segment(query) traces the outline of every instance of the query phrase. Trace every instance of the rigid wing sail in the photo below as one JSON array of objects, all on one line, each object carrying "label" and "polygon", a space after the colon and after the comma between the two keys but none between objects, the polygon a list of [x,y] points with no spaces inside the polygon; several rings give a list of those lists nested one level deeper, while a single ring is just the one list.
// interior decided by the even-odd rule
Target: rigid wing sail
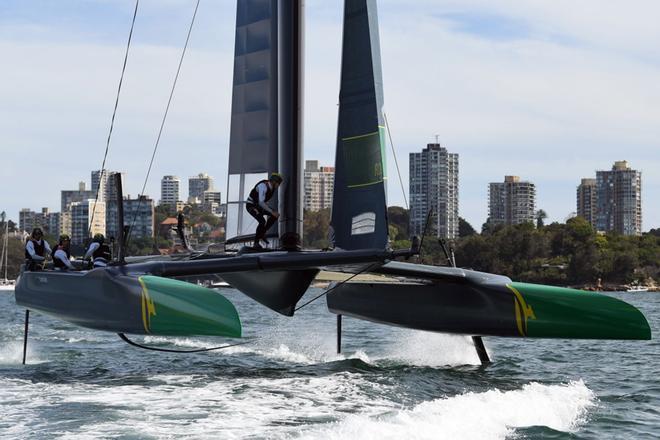
[{"label": "rigid wing sail", "polygon": [[[16,289],[16,304],[92,329],[132,334],[241,336],[241,322],[235,307],[218,292],[172,279],[179,276],[217,274],[240,291],[271,310],[290,317],[319,270],[326,269],[356,274],[366,272],[389,275],[397,281],[386,283],[345,282],[332,288],[327,295],[328,311],[376,322],[422,330],[481,336],[498,336],[536,338],[651,339],[650,327],[641,312],[625,302],[607,296],[563,288],[512,282],[508,277],[458,268],[426,266],[396,260],[417,254],[419,249],[389,250],[386,199],[386,159],[382,117],[383,95],[376,0],[345,0],[344,15],[340,98],[336,158],[336,174],[332,214],[333,250],[301,250],[302,112],[303,95],[302,28],[303,15],[302,1],[238,0],[229,170],[227,246],[243,246],[240,252],[190,254],[176,257],[153,257],[130,261],[120,258],[109,267],[77,272],[47,271],[21,273]],[[277,203],[284,219],[270,234],[273,249],[257,251],[243,245],[253,240],[244,207],[248,190],[269,172],[278,170],[286,177]],[[117,190],[121,207],[121,187]],[[117,231],[123,244],[122,231]]]}]

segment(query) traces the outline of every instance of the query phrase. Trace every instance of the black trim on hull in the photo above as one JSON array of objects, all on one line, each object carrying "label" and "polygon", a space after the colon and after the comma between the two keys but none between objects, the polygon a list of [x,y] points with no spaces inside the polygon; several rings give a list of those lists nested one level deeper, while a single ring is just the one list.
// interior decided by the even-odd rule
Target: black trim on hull
[{"label": "black trim on hull", "polygon": [[332,313],[344,315],[385,324],[421,330],[469,335],[519,336],[515,321],[506,318],[510,316],[513,302],[509,292],[495,288],[489,289],[473,286],[467,286],[463,283],[423,284],[351,283],[347,283],[338,287],[327,295],[328,308]]}]

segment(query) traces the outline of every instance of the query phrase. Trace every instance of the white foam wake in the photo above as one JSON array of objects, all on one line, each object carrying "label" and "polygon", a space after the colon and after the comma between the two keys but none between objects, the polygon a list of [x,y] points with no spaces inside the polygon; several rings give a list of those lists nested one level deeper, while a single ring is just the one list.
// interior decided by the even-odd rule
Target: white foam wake
[{"label": "white foam wake", "polygon": [[581,380],[564,385],[544,385],[532,382],[519,390],[509,391],[490,390],[482,393],[469,393],[422,403],[409,410],[403,410],[375,417],[356,415],[350,416],[343,420],[320,428],[301,433],[300,438],[343,439],[347,438],[380,439],[503,439],[510,435],[518,428],[533,426],[545,426],[559,431],[570,432],[576,430],[586,418],[587,411],[595,405],[595,395]]},{"label": "white foam wake", "polygon": [[[306,345],[299,340],[294,347],[274,340],[261,340],[251,344],[241,345],[220,350],[215,352],[221,355],[229,355],[251,353],[270,359],[296,364],[310,365],[356,358],[368,363],[370,359],[361,349],[351,354],[337,354],[327,347],[316,344]],[[213,346],[216,342],[199,340],[187,338],[170,338],[154,336],[147,336],[143,342],[147,344],[167,344],[187,348],[201,348]],[[231,340],[228,344],[234,343]]]}]

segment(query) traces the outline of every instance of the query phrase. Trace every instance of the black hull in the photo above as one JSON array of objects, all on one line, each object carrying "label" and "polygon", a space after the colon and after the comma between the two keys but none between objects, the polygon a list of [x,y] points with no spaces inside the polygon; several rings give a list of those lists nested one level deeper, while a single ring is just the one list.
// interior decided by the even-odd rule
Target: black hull
[{"label": "black hull", "polygon": [[44,313],[80,326],[98,330],[113,331],[120,329],[126,333],[141,334],[145,332],[142,324],[141,311],[141,287],[134,277],[126,276],[112,276],[108,270],[98,269],[87,272],[65,272],[55,271],[25,272],[21,275],[15,291],[17,305]]},{"label": "black hull", "polygon": [[391,262],[377,269],[378,272],[405,277],[408,282],[384,283],[346,283],[339,286],[327,295],[328,308],[334,313],[386,324],[428,331],[469,335],[542,338],[598,339],[651,339],[651,332],[648,323],[640,311],[625,302],[603,294],[550,286],[513,282],[507,277],[467,270]]}]

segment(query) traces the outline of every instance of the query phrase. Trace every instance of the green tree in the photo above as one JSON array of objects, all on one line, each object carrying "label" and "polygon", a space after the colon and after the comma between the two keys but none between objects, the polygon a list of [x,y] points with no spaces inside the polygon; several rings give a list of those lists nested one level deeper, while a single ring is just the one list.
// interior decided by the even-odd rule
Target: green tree
[{"label": "green tree", "polygon": [[459,216],[459,237],[467,237],[471,235],[475,235],[477,233],[475,229],[463,218]]},{"label": "green tree", "polygon": [[390,240],[407,240],[409,237],[409,211],[403,207],[395,206],[387,207],[388,222],[390,226],[394,226],[396,228],[396,232],[390,230]]},{"label": "green tree", "polygon": [[324,209],[317,211],[304,211],[303,230],[303,243],[305,247],[318,248],[327,248],[329,244],[328,239],[327,240],[330,221],[330,209]]},{"label": "green tree", "polygon": [[544,225],[544,221],[547,217],[547,213],[542,209],[539,209],[536,213],[536,227],[539,229],[543,227]]},{"label": "green tree", "polygon": [[[7,276],[10,279],[15,279],[19,274],[21,265],[24,261],[25,249],[25,243],[22,239],[11,236],[8,238],[7,261],[8,265]],[[4,243],[4,227],[0,232],[0,243]],[[0,277],[4,277],[4,271],[0,273]]]}]

